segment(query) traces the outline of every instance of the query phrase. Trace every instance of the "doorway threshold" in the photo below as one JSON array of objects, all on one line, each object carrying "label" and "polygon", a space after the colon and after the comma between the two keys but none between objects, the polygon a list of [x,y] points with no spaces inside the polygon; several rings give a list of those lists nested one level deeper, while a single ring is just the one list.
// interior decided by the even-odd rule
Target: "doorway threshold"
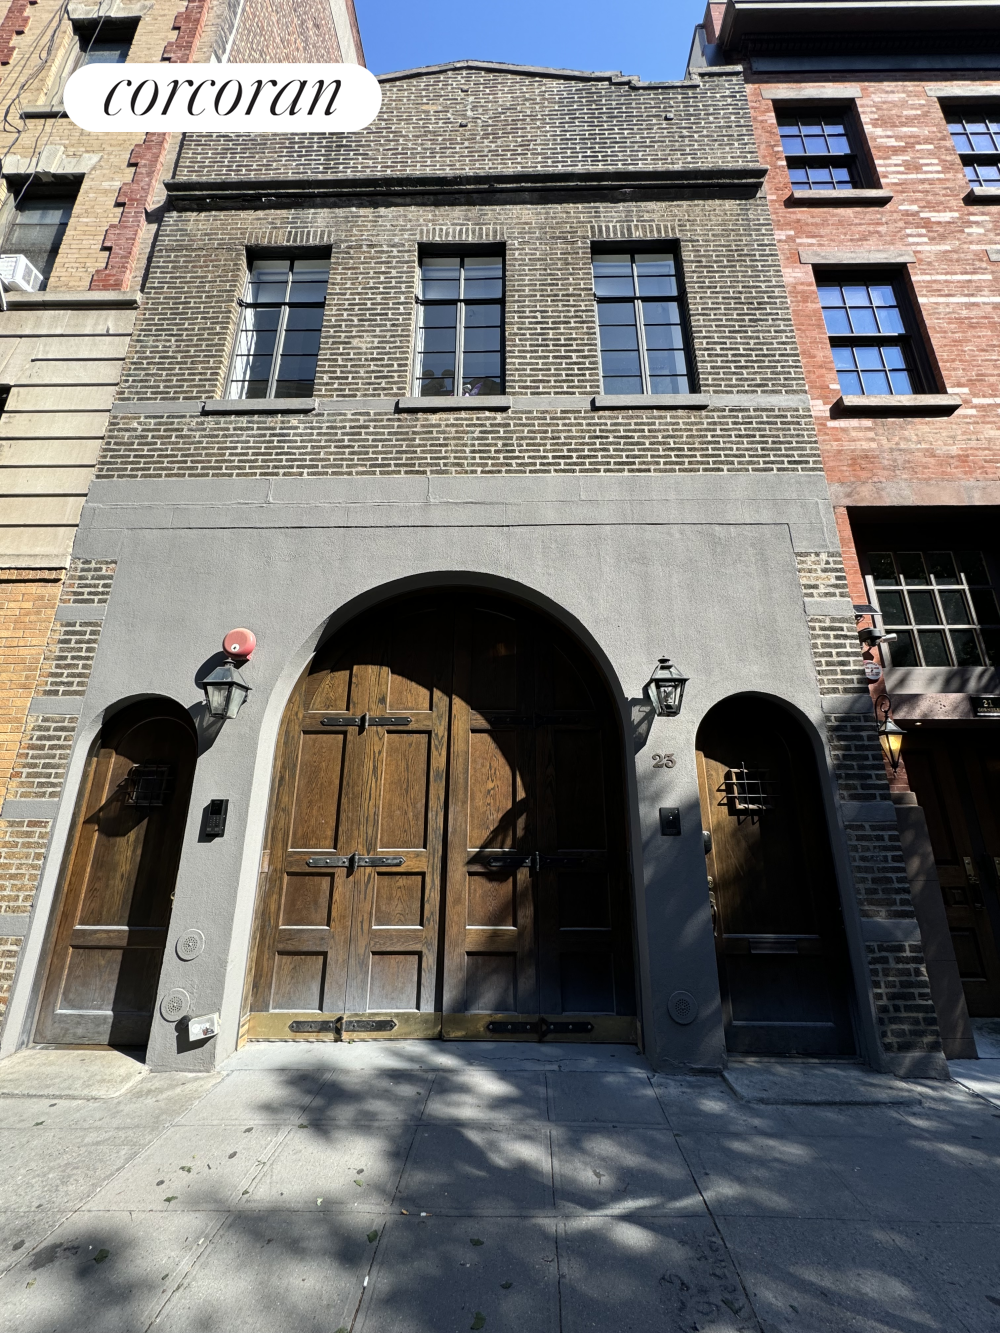
[{"label": "doorway threshold", "polygon": [[731,1059],[722,1078],[741,1101],[763,1105],[893,1105],[920,1101],[921,1089],[910,1081],[904,1082],[891,1075],[877,1072],[856,1062],[822,1062],[778,1058],[771,1060],[737,1061]]},{"label": "doorway threshold", "polygon": [[632,1045],[553,1043],[529,1043],[421,1040],[404,1039],[391,1041],[323,1042],[282,1041],[249,1041],[220,1066],[225,1073],[242,1070],[318,1068],[349,1072],[375,1070],[459,1070],[477,1067],[507,1071],[528,1070],[540,1071],[571,1070],[585,1072],[652,1071],[647,1059]]}]

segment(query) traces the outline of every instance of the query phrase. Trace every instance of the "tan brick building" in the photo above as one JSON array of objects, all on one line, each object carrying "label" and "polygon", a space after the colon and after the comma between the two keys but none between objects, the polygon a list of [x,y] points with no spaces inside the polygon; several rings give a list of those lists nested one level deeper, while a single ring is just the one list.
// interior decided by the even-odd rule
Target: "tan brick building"
[{"label": "tan brick building", "polygon": [[99,0],[96,4],[53,0],[11,0],[0,20],[0,83],[4,112],[0,141],[0,247],[4,256],[23,254],[42,276],[40,289],[25,291],[8,282],[0,322],[0,798],[0,1009],[6,1000],[50,823],[45,770],[68,746],[100,624],[108,569],[70,560],[74,537],[140,301],[146,265],[164,200],[160,181],[171,172],[180,137],[150,133],[137,143],[127,135],[96,136],[78,129],[62,113],[62,89],[72,70],[87,62],[364,61],[352,0]]},{"label": "tan brick building", "polygon": [[742,67],[761,161],[768,167],[767,194],[855,608],[875,607],[877,616],[859,616],[859,627],[894,636],[865,650],[874,701],[905,729],[901,761],[890,781],[947,1055],[974,1056],[968,1013],[987,1020],[1000,1014],[1000,798],[998,546],[1000,491],[1000,399],[995,352],[1000,326],[1000,4],[956,5],[933,1],[758,5],[730,0],[709,6],[694,43],[692,70]]}]

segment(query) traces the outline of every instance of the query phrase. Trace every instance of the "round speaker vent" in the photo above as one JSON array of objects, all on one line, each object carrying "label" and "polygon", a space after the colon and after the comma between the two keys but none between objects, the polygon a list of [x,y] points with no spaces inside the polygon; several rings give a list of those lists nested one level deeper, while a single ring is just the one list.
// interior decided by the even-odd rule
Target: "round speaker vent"
[{"label": "round speaker vent", "polygon": [[205,943],[205,938],[202,932],[196,929],[189,929],[182,933],[175,944],[175,949],[179,958],[184,961],[191,961],[202,953]]},{"label": "round speaker vent", "polygon": [[161,1000],[159,1008],[162,1018],[169,1022],[175,1022],[183,1018],[190,1012],[191,1004],[191,998],[186,990],[179,988],[173,988],[166,993]]},{"label": "round speaker vent", "polygon": [[668,1011],[672,1019],[678,1024],[686,1025],[694,1021],[698,1013],[698,1004],[694,996],[689,992],[682,990],[677,990],[671,994],[668,1000]]}]

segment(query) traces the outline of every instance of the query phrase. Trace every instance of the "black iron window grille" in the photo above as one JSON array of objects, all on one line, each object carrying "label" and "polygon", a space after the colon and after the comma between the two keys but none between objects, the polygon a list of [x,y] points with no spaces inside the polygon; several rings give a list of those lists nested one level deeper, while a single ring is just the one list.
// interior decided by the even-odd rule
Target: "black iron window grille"
[{"label": "black iron window grille", "polygon": [[248,274],[228,391],[228,397],[239,399],[312,397],[329,275],[329,259],[267,259],[255,259]]},{"label": "black iron window grille", "polygon": [[672,253],[604,253],[593,256],[593,272],[604,395],[689,393],[690,372],[676,259]]},{"label": "black iron window grille", "polygon": [[473,396],[503,394],[504,264],[503,256],[472,254],[461,256],[424,256],[420,261],[415,377],[418,396]]},{"label": "black iron window grille", "polygon": [[748,820],[753,824],[757,823],[761,814],[774,808],[775,800],[775,787],[768,770],[760,768],[752,769],[747,767],[744,762],[739,768],[727,769],[722,786],[717,790],[724,795],[721,804],[727,804],[730,817],[736,817],[739,825]]},{"label": "black iron window grille", "polygon": [[1000,189],[1000,104],[993,106],[949,108],[946,113],[949,133],[962,162],[966,177],[972,186]]},{"label": "black iron window grille", "polygon": [[884,628],[896,635],[896,640],[882,646],[883,655],[891,666],[1000,666],[1000,609],[983,553],[978,550],[876,551],[868,554],[870,593],[881,614]]},{"label": "black iron window grille", "polygon": [[125,805],[139,807],[157,807],[165,805],[168,801],[173,789],[173,778],[171,765],[166,764],[145,764],[134,766],[127,775],[125,781]]},{"label": "black iron window grille", "polygon": [[908,395],[919,391],[910,331],[905,321],[897,285],[891,281],[863,281],[836,284],[819,280],[818,292],[841,391],[843,395]]},{"label": "black iron window grille", "polygon": [[777,123],[793,191],[826,191],[855,189],[863,184],[858,157],[852,145],[847,111],[838,110],[777,115]]}]

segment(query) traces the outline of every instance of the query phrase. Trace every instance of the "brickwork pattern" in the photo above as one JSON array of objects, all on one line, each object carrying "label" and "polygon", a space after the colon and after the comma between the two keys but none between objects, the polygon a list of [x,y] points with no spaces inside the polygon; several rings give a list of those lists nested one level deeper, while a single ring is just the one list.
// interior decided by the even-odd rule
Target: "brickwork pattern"
[{"label": "brickwork pattern", "polygon": [[229,57],[233,63],[262,62],[290,62],[316,60],[316,51],[326,51],[325,61],[338,63],[342,56],[329,0],[247,0]]},{"label": "brickwork pattern", "polygon": [[[747,90],[761,160],[770,168],[766,188],[827,472],[837,501],[855,505],[1000,503],[1000,408],[993,359],[982,350],[996,345],[1000,330],[1000,268],[989,259],[986,247],[1000,245],[1000,214],[971,199],[962,164],[949,137],[940,101],[927,95],[928,79],[864,82],[851,75],[849,82],[862,93],[855,104],[880,185],[895,196],[881,208],[786,207],[791,191],[775,119],[775,101],[763,97],[755,81]],[[963,405],[952,417],[834,419],[829,411],[840,392],[810,266],[799,263],[798,250],[909,250],[916,256],[907,268],[938,381],[927,388],[959,395]],[[788,75],[767,83],[804,83],[802,76]]]},{"label": "brickwork pattern", "polygon": [[21,939],[16,937],[0,937],[0,1014],[4,1013],[8,1004],[14,978],[21,943]]},{"label": "brickwork pattern", "polygon": [[0,23],[0,65],[8,65],[12,60],[15,50],[14,38],[25,33],[28,25],[32,6],[37,4],[39,0],[12,0],[3,19]]},{"label": "brickwork pattern", "polygon": [[382,76],[383,104],[377,120],[364,130],[351,135],[186,136],[178,173],[186,179],[212,180],[249,178],[321,179],[402,174],[492,175],[523,170],[554,171],[728,167],[758,163],[740,78],[719,77],[685,84],[643,84],[627,77],[554,71],[532,73],[501,66],[485,69],[471,65],[404,77]]},{"label": "brickwork pattern", "polygon": [[5,793],[24,727],[29,703],[35,691],[44,647],[49,639],[63,575],[62,570],[2,570],[0,574],[0,802]]},{"label": "brickwork pattern", "polygon": [[30,911],[44,860],[51,824],[49,819],[0,819],[0,912],[16,914],[23,914]]},{"label": "brickwork pattern", "polygon": [[[622,242],[656,235],[678,248],[684,274],[697,390],[706,393],[804,393],[783,285],[768,234],[768,217],[761,201],[711,200],[635,203],[552,203],[543,210],[529,203],[461,208],[419,206],[269,212],[171,213],[165,220],[123,376],[121,399],[183,400],[222,397],[250,247],[328,245],[332,263],[316,381],[318,397],[387,398],[411,393],[419,248],[445,231],[459,243],[492,240],[506,251],[506,391],[518,395],[593,395],[601,390],[591,266],[592,247],[613,227]],[[806,409],[794,408],[799,427],[784,426],[793,453],[819,467],[811,419]]]}]

